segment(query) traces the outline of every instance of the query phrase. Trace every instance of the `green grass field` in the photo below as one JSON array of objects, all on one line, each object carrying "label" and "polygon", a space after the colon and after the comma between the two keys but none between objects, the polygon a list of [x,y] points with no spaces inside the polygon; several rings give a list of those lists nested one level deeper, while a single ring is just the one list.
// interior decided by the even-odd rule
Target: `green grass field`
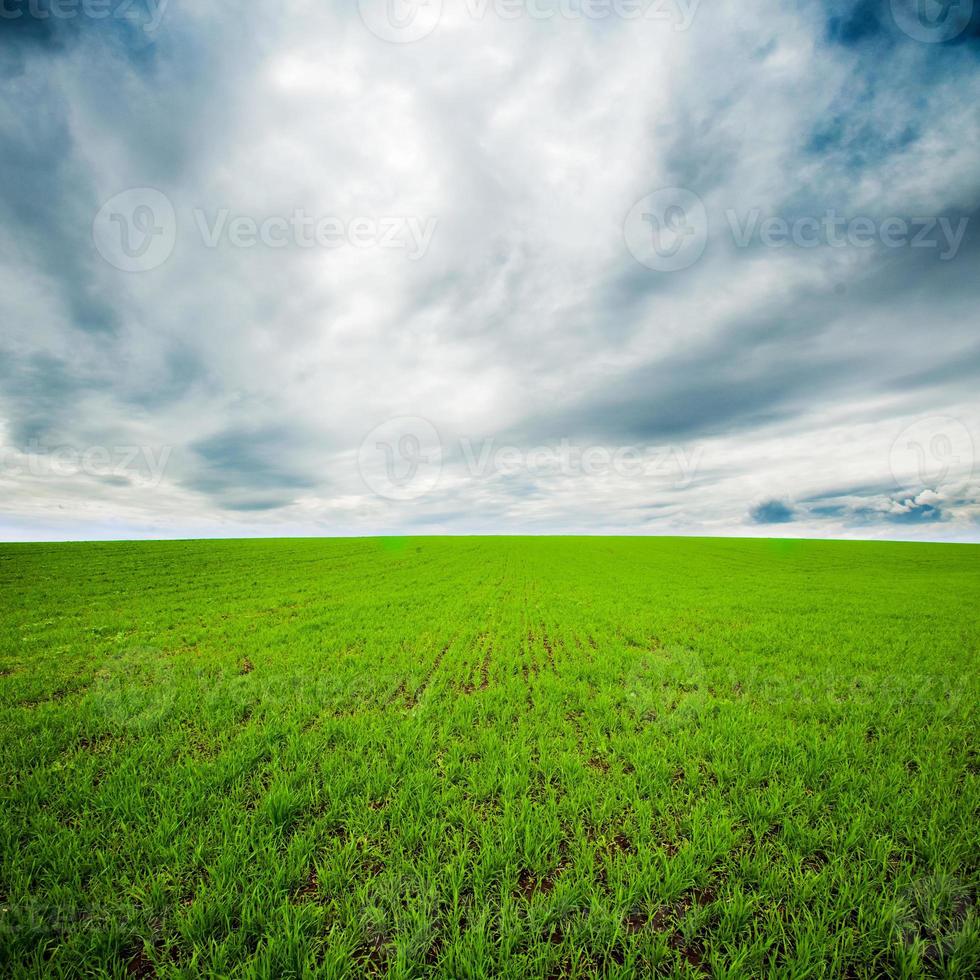
[{"label": "green grass field", "polygon": [[0,972],[6,975],[521,977],[783,977],[976,976],[980,971],[980,737],[980,546],[671,539],[477,539],[317,540],[0,546],[0,749],[3,773]]}]

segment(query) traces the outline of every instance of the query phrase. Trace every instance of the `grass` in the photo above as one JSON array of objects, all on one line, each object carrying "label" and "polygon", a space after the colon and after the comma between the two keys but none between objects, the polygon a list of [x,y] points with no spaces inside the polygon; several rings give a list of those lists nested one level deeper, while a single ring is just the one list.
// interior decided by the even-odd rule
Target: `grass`
[{"label": "grass", "polygon": [[0,753],[5,784],[0,819],[0,972],[8,975],[517,977],[588,976],[968,977],[980,974],[980,759],[979,752],[980,546],[652,539],[498,539],[319,540],[0,546]]}]

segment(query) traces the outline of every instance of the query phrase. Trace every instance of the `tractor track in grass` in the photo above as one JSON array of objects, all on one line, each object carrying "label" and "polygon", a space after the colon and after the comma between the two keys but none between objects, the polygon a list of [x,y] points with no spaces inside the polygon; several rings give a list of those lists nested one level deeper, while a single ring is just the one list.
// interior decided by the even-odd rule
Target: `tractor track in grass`
[{"label": "tractor track in grass", "polygon": [[491,634],[487,631],[483,631],[477,637],[475,646],[477,651],[483,654],[478,663],[468,664],[470,679],[458,686],[462,694],[469,696],[479,690],[484,691],[490,687],[490,666],[493,658],[494,646]]},{"label": "tractor track in grass", "polygon": [[406,706],[411,707],[417,706],[428,689],[431,684],[432,680],[442,663],[447,653],[455,640],[450,640],[443,645],[432,664],[424,676],[420,684],[414,693],[406,702]]}]

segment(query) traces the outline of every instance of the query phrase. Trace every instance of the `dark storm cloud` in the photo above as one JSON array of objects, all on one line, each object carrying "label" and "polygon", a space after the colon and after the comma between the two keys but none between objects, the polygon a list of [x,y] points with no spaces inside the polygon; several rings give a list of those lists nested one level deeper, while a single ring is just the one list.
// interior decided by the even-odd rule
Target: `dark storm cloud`
[{"label": "dark storm cloud", "polygon": [[267,510],[283,506],[295,500],[295,492],[313,487],[318,483],[309,459],[309,446],[296,429],[284,425],[259,428],[234,426],[190,445],[189,475],[183,481],[188,488],[207,494],[221,507],[234,510]]},{"label": "dark storm cloud", "polygon": [[684,280],[678,276],[650,276],[650,270],[637,263],[616,269],[602,286],[597,304],[603,315],[598,324],[603,333],[616,339],[624,339],[641,328],[643,323],[643,305],[649,301],[683,292],[685,288]]},{"label": "dark storm cloud", "polygon": [[[972,210],[948,214],[951,226],[967,228],[954,261],[942,261],[931,248],[879,249],[872,267],[846,293],[802,291],[725,326],[718,335],[686,346],[629,372],[603,378],[566,407],[542,412],[529,429],[528,437],[603,436],[626,441],[684,438],[754,427],[787,420],[840,393],[903,392],[911,398],[918,387],[954,382],[980,387],[980,355],[972,345],[964,355],[962,346],[976,336],[954,303],[976,295],[976,260],[980,253],[980,214]],[[848,342],[845,350],[836,324],[894,312],[891,334],[880,342]],[[928,326],[908,320],[909,305],[928,299]],[[921,368],[909,373],[906,344]],[[746,250],[733,250],[733,262],[748,261]],[[664,280],[646,275],[656,285]]]},{"label": "dark storm cloud", "polygon": [[826,35],[828,40],[834,43],[849,47],[869,44],[875,41],[887,41],[893,38],[890,22],[886,21],[887,14],[884,4],[878,0],[838,0],[827,5],[830,12],[826,22]]},{"label": "dark storm cloud", "polygon": [[[44,297],[44,305],[20,298],[8,284],[0,312],[0,406],[11,444],[22,448],[30,442],[105,446],[131,423],[149,423],[142,436],[159,448],[163,435],[153,432],[154,414],[186,397],[208,374],[206,362],[190,343],[149,328],[160,309],[141,307],[133,295],[141,281],[110,267],[94,249],[92,220],[107,196],[130,186],[161,184],[178,177],[186,160],[197,155],[194,104],[201,104],[202,65],[214,61],[197,42],[176,50],[166,28],[165,7],[146,2],[109,4],[109,17],[86,16],[80,4],[58,16],[48,16],[50,3],[6,0],[0,23],[0,131],[0,265],[10,282]],[[162,15],[153,34],[143,30],[156,11]],[[100,163],[106,157],[120,170],[114,178]]]},{"label": "dark storm cloud", "polygon": [[10,351],[0,351],[0,408],[9,422],[11,444],[22,449],[32,442],[42,443],[71,420],[74,403],[80,394],[90,388],[90,383],[78,376],[71,364],[48,354],[18,355]]},{"label": "dark storm cloud", "polygon": [[149,376],[140,385],[125,392],[122,396],[130,404],[149,411],[160,409],[186,398],[199,386],[216,383],[202,354],[183,342],[175,342],[161,353]]},{"label": "dark storm cloud", "polygon": [[[109,4],[105,16],[88,16],[83,5],[61,5],[56,12],[46,0],[5,0],[0,23],[0,71],[7,76],[0,88],[0,118],[3,122],[3,150],[0,154],[0,254],[11,269],[28,267],[43,280],[71,329],[93,336],[109,361],[117,356],[114,337],[125,327],[127,281],[105,265],[92,246],[92,219],[103,201],[97,188],[104,175],[100,174],[77,139],[78,118],[112,117],[114,138],[153,164],[139,172],[138,184],[161,179],[179,144],[157,121],[160,93],[152,80],[159,37],[143,31],[157,8],[142,2]],[[5,312],[5,335],[34,335],[36,310],[20,309]],[[60,83],[61,71],[79,72],[82,84],[74,88]],[[63,387],[53,380],[52,390]]]},{"label": "dark storm cloud", "polygon": [[157,30],[163,24],[169,0],[112,0],[99,4],[87,4],[80,0],[70,3],[59,3],[52,0],[4,0],[0,7],[0,43],[6,48],[17,49],[20,55],[40,54],[54,55],[63,53],[83,38],[96,37],[111,45],[135,63],[147,63],[152,57],[152,46]]},{"label": "dark storm cloud", "polygon": [[[29,0],[5,0],[0,13],[0,45],[7,56],[15,52],[19,60],[18,64],[22,68],[25,49],[56,50],[63,48],[66,40],[65,36],[64,21],[54,19],[49,16],[35,16],[31,15]],[[49,4],[41,0],[34,5],[37,11],[50,14]]]},{"label": "dark storm cloud", "polygon": [[726,182],[731,175],[745,141],[751,141],[753,137],[750,132],[740,131],[733,132],[725,125],[737,103],[737,94],[729,93],[714,100],[706,106],[688,102],[682,95],[673,111],[672,117],[657,128],[654,136],[665,143],[667,147],[665,162],[668,168],[667,184],[698,189],[698,193],[704,195]]},{"label": "dark storm cloud", "polygon": [[803,297],[783,313],[761,312],[757,320],[731,325],[721,336],[704,340],[628,372],[602,380],[570,407],[552,414],[544,413],[531,429],[531,438],[604,437],[631,442],[691,437],[767,424],[794,416],[819,392],[830,391],[863,374],[861,362],[829,353],[815,353],[809,344],[822,325],[820,319],[805,310]]},{"label": "dark storm cloud", "polygon": [[[730,361],[673,356],[634,371],[627,376],[610,379],[607,390],[555,419],[548,437],[555,438],[569,433],[595,437],[605,437],[628,442],[687,438],[759,426],[790,418],[804,384],[820,376],[829,379],[850,367],[842,362],[836,365],[783,364],[777,373],[771,364],[737,364]],[[676,371],[690,372],[681,377]]]},{"label": "dark storm cloud", "polygon": [[[906,211],[893,215],[916,225],[913,234],[939,242],[947,237],[938,219],[943,218],[951,238],[962,227],[962,235],[955,254],[945,259],[940,257],[941,248],[917,246],[875,250],[876,266],[860,281],[850,287],[850,296],[864,302],[895,301],[911,298],[916,293],[928,292],[938,315],[943,315],[947,301],[961,295],[973,295],[976,285],[976,271],[980,256],[980,174],[962,193],[966,199],[924,215],[921,206],[914,213],[906,204]],[[883,213],[871,215],[876,218],[892,217]]]},{"label": "dark storm cloud", "polygon": [[750,520],[754,523],[759,525],[788,523],[794,521],[794,510],[782,501],[774,499],[759,504],[752,508],[749,513]]},{"label": "dark storm cloud", "polygon": [[[6,91],[0,95],[8,116],[9,125],[0,157],[0,212],[4,229],[22,255],[31,254],[39,270],[56,283],[70,319],[76,328],[88,332],[112,332],[120,322],[115,308],[98,285],[103,272],[91,247],[90,226],[94,196],[87,176],[74,157],[75,147],[69,126],[69,103],[42,75],[34,74],[22,84],[19,98]],[[45,108],[38,113],[38,102]]]},{"label": "dark storm cloud", "polygon": [[[44,16],[50,5],[36,0],[5,0],[5,15],[0,20],[3,50],[15,52],[18,70],[0,89],[0,105],[4,111],[3,152],[0,156],[0,215],[5,229],[23,255],[32,253],[38,268],[58,284],[73,325],[85,331],[112,332],[120,326],[117,294],[123,282],[110,276],[91,245],[91,221],[102,202],[96,187],[102,175],[92,169],[77,144],[75,109],[84,102],[86,112],[112,120],[112,132],[139,163],[135,176],[144,185],[155,185],[179,173],[194,116],[180,85],[189,83],[199,99],[196,83],[206,84],[202,66],[208,55],[191,43],[177,53],[167,42],[165,7],[160,7],[158,30],[147,34],[143,28],[158,8],[141,3],[109,5],[109,17],[84,16],[79,6],[75,16]],[[83,91],[72,91],[59,84],[55,65],[78,67],[82,62]],[[160,49],[165,49],[167,65],[182,69],[179,83],[170,72],[157,76]],[[161,89],[167,90],[173,113],[161,101]]]},{"label": "dark storm cloud", "polygon": [[913,388],[941,386],[947,390],[952,386],[964,385],[974,394],[980,386],[980,348],[974,347],[965,350],[938,364],[900,376],[891,383],[893,387],[902,390]]},{"label": "dark storm cloud", "polygon": [[908,123],[895,132],[894,121],[888,121],[887,125],[876,124],[869,116],[853,113],[849,116],[835,114],[820,122],[811,132],[804,148],[809,155],[820,158],[825,166],[845,167],[853,171],[861,170],[870,163],[879,163],[887,157],[903,153],[921,137],[921,132],[916,125]]},{"label": "dark storm cloud", "polygon": [[[893,7],[904,10],[910,20],[920,17],[919,0],[822,0],[822,6],[826,9],[825,36],[829,43],[871,54],[879,54],[895,45],[919,43],[902,32],[897,25]],[[929,46],[936,50],[960,47],[974,48],[980,34],[980,19],[975,4],[969,23],[957,37]],[[933,16],[942,16],[944,5],[936,3]]]}]

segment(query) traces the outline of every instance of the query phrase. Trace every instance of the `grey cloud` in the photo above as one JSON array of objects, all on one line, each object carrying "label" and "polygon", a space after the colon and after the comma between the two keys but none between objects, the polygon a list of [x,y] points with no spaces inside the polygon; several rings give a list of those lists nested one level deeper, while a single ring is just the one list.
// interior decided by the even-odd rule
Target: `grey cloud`
[{"label": "grey cloud", "polygon": [[[59,287],[70,320],[78,330],[100,332],[117,330],[120,316],[98,287],[101,269],[91,246],[90,227],[97,205],[88,177],[75,158],[76,149],[69,122],[69,103],[37,70],[26,85],[28,99],[2,99],[8,120],[0,166],[0,208],[9,248],[14,248]],[[39,116],[34,99],[46,106]]]},{"label": "grey cloud", "polygon": [[876,493],[869,487],[864,493],[860,487],[840,495],[839,502],[808,507],[804,514],[819,519],[843,520],[852,525],[894,524],[899,525],[927,525],[949,520],[953,509],[971,506],[975,501],[953,500],[940,504],[938,496],[928,490],[916,496]]},{"label": "grey cloud", "polygon": [[810,508],[809,513],[819,518],[839,518],[846,515],[847,511],[845,505],[836,504],[834,505],[823,505]]},{"label": "grey cloud", "polygon": [[784,318],[769,312],[762,322],[734,325],[720,337],[689,345],[681,350],[619,376],[605,378],[575,404],[556,414],[546,414],[533,425],[532,433],[556,438],[581,434],[630,441],[684,438],[763,425],[788,418],[817,393],[834,388],[861,372],[861,364],[830,354],[814,354],[792,334],[797,333],[807,341],[808,317],[799,310],[795,319],[788,310]]},{"label": "grey cloud", "polygon": [[892,40],[893,35],[889,27],[887,8],[880,0],[837,0],[828,4],[829,10],[826,23],[826,34],[828,41],[848,47],[866,45],[876,42],[880,46]]},{"label": "grey cloud", "polygon": [[154,57],[152,47],[166,18],[166,8],[171,0],[137,0],[129,4],[120,0],[102,5],[97,17],[86,13],[88,6],[79,2],[72,4],[54,4],[49,0],[4,0],[0,26],[0,37],[6,47],[16,49],[19,56],[53,57],[64,54],[83,41],[98,41],[137,66],[149,67]]},{"label": "grey cloud", "polygon": [[887,156],[904,152],[922,136],[918,127],[912,123],[907,123],[896,132],[893,119],[888,122],[888,129],[882,129],[880,125],[876,126],[870,112],[866,112],[857,119],[838,114],[821,121],[810,134],[805,147],[806,152],[814,157],[819,157],[825,166],[831,165],[857,171],[867,166],[869,162],[879,162]]},{"label": "grey cloud", "polygon": [[8,421],[12,444],[22,449],[33,441],[42,442],[70,421],[73,406],[78,396],[89,387],[89,383],[74,373],[68,362],[47,354],[17,355],[10,351],[0,352],[0,404]]},{"label": "grey cloud", "polygon": [[666,141],[668,148],[665,161],[668,169],[666,184],[689,188],[697,188],[699,194],[706,195],[730,179],[745,142],[753,140],[753,134],[738,128],[733,132],[725,126],[737,103],[737,99],[746,95],[744,90],[736,93],[730,92],[713,100],[706,106],[690,102],[681,94],[672,117],[660,125],[655,133],[656,139]]},{"label": "grey cloud", "polygon": [[231,427],[189,446],[193,460],[190,474],[184,481],[187,487],[211,495],[223,508],[243,510],[271,509],[283,506],[295,499],[282,492],[304,490],[315,486],[317,482],[311,470],[302,468],[295,457],[305,455],[306,445],[295,429],[285,426],[263,428]]},{"label": "grey cloud", "polygon": [[[897,46],[917,43],[898,28],[892,9],[904,6],[911,17],[918,17],[917,0],[830,0],[826,4],[826,41],[876,57],[885,54]],[[941,44],[921,46],[947,51],[962,46],[968,48],[974,47],[980,31],[980,22],[974,10],[968,27],[958,36]]]},{"label": "grey cloud", "polygon": [[944,515],[940,507],[922,504],[912,504],[906,509],[898,513],[890,515],[888,519],[893,523],[906,524],[913,524],[932,523],[944,520]]},{"label": "grey cloud", "polygon": [[951,385],[967,384],[969,390],[975,392],[980,384],[980,348],[972,348],[955,354],[949,359],[937,364],[898,377],[892,383],[893,387],[904,390],[912,388],[941,386],[948,389]]},{"label": "grey cloud", "polygon": [[749,515],[752,522],[759,525],[788,523],[794,521],[794,510],[781,500],[773,499],[758,504],[751,509]]},{"label": "grey cloud", "polygon": [[892,481],[877,483],[867,483],[831,488],[798,498],[801,504],[819,503],[825,501],[853,497],[871,497],[886,496],[895,491],[896,487]]},{"label": "grey cloud", "polygon": [[[680,438],[758,427],[792,417],[844,392],[869,394],[955,380],[980,384],[980,364],[972,354],[964,358],[961,345],[976,335],[969,321],[962,321],[952,305],[947,316],[941,306],[975,290],[971,258],[977,246],[980,219],[971,211],[969,232],[957,261],[942,263],[935,255],[907,250],[896,256],[886,254],[846,296],[809,289],[787,297],[780,308],[762,307],[754,318],[744,314],[709,340],[686,344],[658,360],[618,376],[604,378],[567,408],[543,412],[531,427],[532,436],[591,434],[626,440]],[[893,350],[884,349],[872,338],[851,345],[846,355],[837,342],[837,322],[894,310]],[[930,296],[932,320],[927,344],[918,323],[905,324],[908,301],[916,302]],[[908,360],[898,347],[907,341],[916,349],[915,360],[932,360],[936,366],[908,373]]]},{"label": "grey cloud", "polygon": [[239,500],[222,500],[221,505],[225,510],[241,512],[257,512],[278,510],[293,503],[293,499],[288,497],[277,497],[273,496],[265,499]]},{"label": "grey cloud", "polygon": [[149,376],[137,386],[124,393],[126,401],[145,410],[159,409],[186,398],[199,386],[215,382],[207,362],[200,353],[185,342],[175,342],[160,355]]}]

